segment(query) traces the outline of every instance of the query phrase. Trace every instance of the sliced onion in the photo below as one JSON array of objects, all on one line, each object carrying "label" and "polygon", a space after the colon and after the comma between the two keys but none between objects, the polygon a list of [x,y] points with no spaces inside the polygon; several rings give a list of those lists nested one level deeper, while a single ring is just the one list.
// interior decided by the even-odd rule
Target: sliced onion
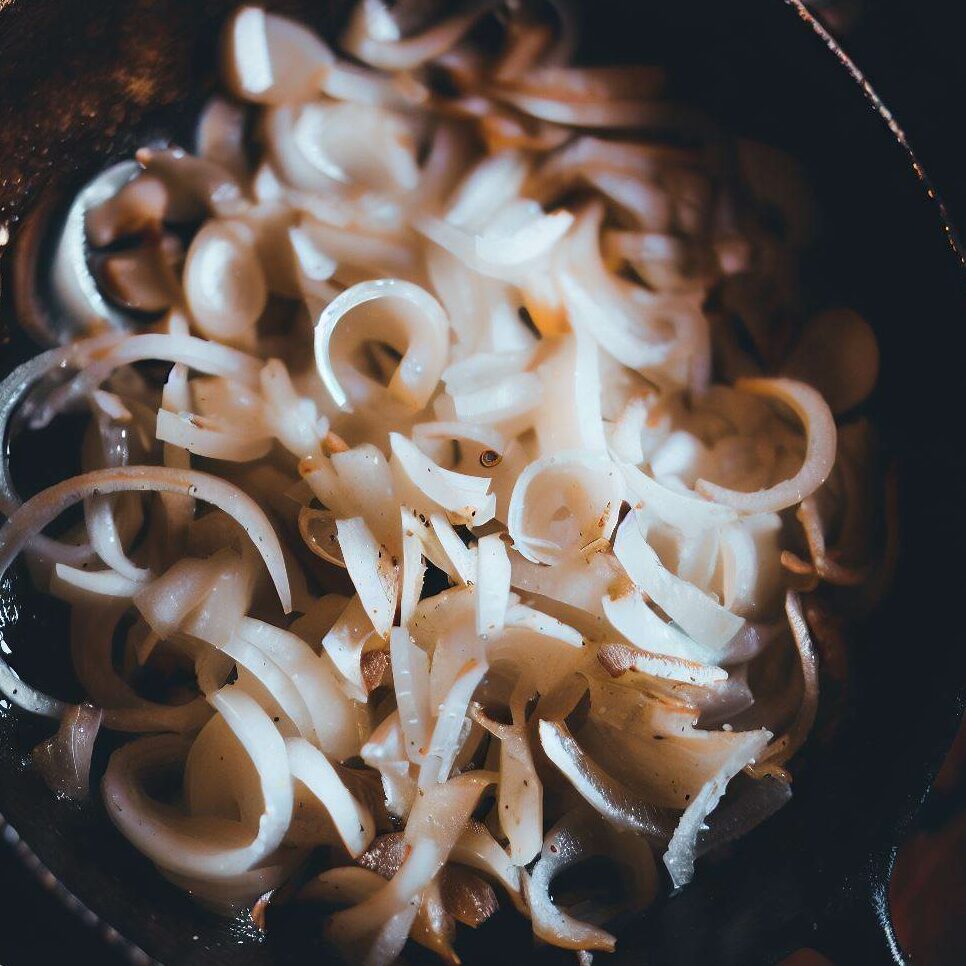
[{"label": "sliced onion", "polygon": [[[448,341],[449,322],[441,306],[431,295],[417,285],[398,279],[379,279],[358,284],[347,290],[324,309],[316,327],[315,351],[318,370],[329,394],[339,408],[351,412],[351,404],[336,374],[332,357],[332,337],[338,323],[347,315],[360,307],[384,300],[396,304],[397,312],[392,318],[407,340],[405,353],[390,382],[389,391],[416,410],[422,408],[433,393],[445,366]],[[379,336],[379,328],[370,332],[370,339]]]},{"label": "sliced onion", "polygon": [[388,637],[395,615],[399,589],[399,562],[385,546],[377,543],[365,521],[360,516],[345,520],[340,518],[336,523],[338,537],[346,567],[368,616],[377,633],[384,638]]},{"label": "sliced onion", "polygon": [[391,963],[401,951],[418,907],[413,901],[430,882],[445,862],[471,815],[482,792],[494,780],[491,773],[471,772],[432,787],[418,799],[410,815],[405,834],[411,849],[395,876],[376,894],[356,906],[331,916],[326,934],[346,952],[354,951],[357,959],[372,963]]},{"label": "sliced onion", "polygon": [[391,433],[392,464],[396,478],[415,491],[415,496],[424,498],[413,500],[417,504],[424,504],[427,500],[446,511],[455,521],[471,526],[485,524],[492,516],[495,506],[494,497],[486,495],[490,484],[490,478],[470,476],[445,469],[428,458],[411,442],[399,433]]},{"label": "sliced onion", "polygon": [[634,513],[628,515],[618,529],[613,551],[636,586],[653,600],[696,642],[709,648],[720,649],[738,633],[744,623],[743,619],[726,610],[697,588],[677,577],[666,569],[639,529]]},{"label": "sliced onion", "polygon": [[592,761],[580,747],[563,721],[540,720],[538,728],[541,745],[548,757],[584,799],[616,828],[664,840],[670,839],[672,822],[666,810],[658,809],[639,799]]},{"label": "sliced onion", "polygon": [[[563,452],[532,462],[520,475],[514,487],[508,514],[508,528],[516,549],[534,563],[556,564],[600,538],[608,539],[617,523],[623,491],[623,481],[617,468],[605,455],[595,456],[580,452]],[[560,527],[556,516],[560,512],[567,514]]]},{"label": "sliced onion", "polygon": [[419,785],[421,791],[436,783],[444,782],[448,779],[460,747],[460,736],[473,693],[488,669],[485,663],[470,660],[460,671],[446,697],[439,707],[426,755],[420,770]]},{"label": "sliced onion", "polygon": [[705,784],[687,807],[674,831],[664,857],[664,863],[670,873],[674,887],[679,888],[687,884],[693,876],[698,837],[703,828],[707,816],[713,811],[724,794],[728,783],[740,770],[756,760],[767,744],[771,734],[764,730],[736,733],[731,752],[714,777]]},{"label": "sliced onion", "polygon": [[485,873],[504,888],[519,911],[525,912],[526,908],[520,890],[520,867],[514,863],[484,825],[471,820],[459,838],[450,855],[451,861],[473,868]]},{"label": "sliced onion", "polygon": [[541,365],[538,371],[543,388],[541,405],[535,416],[535,425],[541,452],[543,456],[574,449],[603,453],[606,449],[600,406],[601,389],[597,345],[590,336],[578,329],[574,334],[562,337],[553,355]]},{"label": "sliced onion", "polygon": [[220,833],[214,839],[212,818],[186,818],[150,799],[144,789],[145,780],[180,764],[188,751],[184,738],[166,735],[142,738],[120,748],[112,757],[102,784],[109,816],[122,833],[158,866],[176,874],[212,879],[235,876],[247,871],[270,855],[281,843],[292,817],[293,793],[284,742],[265,712],[249,696],[230,688],[214,694],[211,701],[239,743],[257,776],[252,792],[256,797],[250,811],[261,810],[256,828],[250,829],[241,823],[223,820],[215,826]]},{"label": "sliced onion", "polygon": [[476,593],[476,632],[485,639],[488,634],[502,632],[510,596],[511,567],[505,546],[499,535],[493,534],[480,538],[477,550]]},{"label": "sliced onion", "polygon": [[36,747],[32,754],[32,762],[52,790],[71,799],[80,800],[86,799],[89,793],[91,758],[95,741],[103,718],[103,711],[86,703],[68,709],[63,716],[57,734]]},{"label": "sliced onion", "polygon": [[243,99],[265,104],[277,104],[305,99],[318,93],[321,74],[334,60],[334,56],[326,45],[310,30],[291,19],[250,6],[243,6],[236,12],[225,29],[224,54],[226,79],[232,92]]},{"label": "sliced onion", "polygon": [[406,752],[407,743],[400,719],[400,712],[394,711],[374,731],[361,751],[362,760],[380,773],[388,812],[399,818],[404,818],[408,815],[418,791],[416,781],[411,775],[412,768]]},{"label": "sliced onion", "polygon": [[674,659],[705,665],[712,665],[719,657],[719,650],[699,644],[673,623],[666,622],[658,616],[635,587],[628,587],[621,596],[612,597],[608,594],[601,599],[602,610],[611,626],[639,649]]},{"label": "sliced onion", "polygon": [[50,591],[63,599],[78,603],[90,602],[98,597],[129,599],[141,589],[141,583],[130,579],[112,569],[89,571],[67,566],[57,563],[51,579]]},{"label": "sliced onion", "polygon": [[344,846],[353,858],[361,854],[370,843],[375,833],[374,822],[371,814],[348,790],[324,754],[303,738],[288,739],[285,745],[288,756],[288,763],[293,779],[303,783],[312,795],[316,797],[327,811]]},{"label": "sliced onion", "polygon": [[789,478],[768,489],[747,493],[728,489],[700,479],[696,486],[697,491],[709,500],[729,506],[743,513],[757,513],[776,512],[798,503],[815,491],[827,478],[834,464],[836,449],[836,427],[831,411],[818,392],[805,384],[784,378],[741,379],[735,384],[738,390],[775,399],[787,405],[802,422],[807,439],[805,456],[799,471]]},{"label": "sliced onion", "polygon": [[511,704],[512,725],[501,725],[485,716],[477,705],[474,709],[474,719],[500,740],[500,771],[497,813],[501,828],[509,841],[509,858],[513,864],[521,867],[530,862],[538,853],[541,847],[543,828],[543,785],[538,776],[526,730],[526,723],[520,698]]},{"label": "sliced onion", "polygon": [[367,692],[362,675],[361,662],[364,648],[376,632],[360,597],[356,595],[348,603],[328,632],[322,638],[322,646],[341,675],[344,690],[353,700],[365,702]]},{"label": "sliced onion", "polygon": [[722,668],[698,663],[657,653],[652,653],[620,644],[604,644],[598,652],[598,661],[612,677],[618,677],[630,671],[666,680],[705,687],[727,679],[729,674]]},{"label": "sliced onion", "polygon": [[638,508],[654,514],[661,521],[686,533],[710,527],[724,527],[738,517],[733,509],[702,499],[677,492],[659,483],[636,466],[624,464],[621,468],[631,493],[640,501]]},{"label": "sliced onion", "polygon": [[317,655],[308,644],[296,635],[267,623],[246,617],[240,623],[238,633],[245,640],[251,643],[280,667],[289,678],[308,709],[319,745],[325,753],[342,760],[358,753],[367,728],[364,710],[352,700],[341,693],[332,670],[325,658]]},{"label": "sliced onion", "polygon": [[160,440],[183,449],[190,453],[214,459],[236,462],[248,462],[262,458],[271,450],[272,438],[240,430],[224,429],[219,426],[218,422],[195,414],[184,412],[176,414],[160,408],[157,415],[156,437]]},{"label": "sliced onion", "polygon": [[427,654],[414,644],[406,631],[399,628],[393,628],[390,638],[390,656],[400,722],[405,739],[405,754],[414,763],[421,764],[428,750],[432,717],[429,694],[429,668]]},{"label": "sliced onion", "polygon": [[552,944],[566,949],[614,951],[616,940],[614,936],[600,928],[572,917],[555,904],[550,897],[550,887],[553,878],[562,871],[592,854],[589,849],[591,837],[584,826],[572,827],[574,823],[566,815],[548,834],[544,842],[540,858],[529,875],[523,874],[523,891],[530,910],[535,935]]},{"label": "sliced onion", "polygon": [[785,611],[794,638],[802,672],[803,684],[802,700],[791,725],[786,733],[773,743],[759,759],[759,767],[780,765],[792,758],[805,741],[814,723],[817,713],[819,696],[818,659],[801,606],[800,598],[793,590],[786,593]]},{"label": "sliced onion", "polygon": [[410,70],[442,54],[459,41],[484,14],[497,5],[497,0],[472,0],[460,11],[418,35],[404,39],[388,7],[380,0],[363,0],[355,8],[347,28],[341,39],[341,45],[349,53],[371,66],[392,71]]},{"label": "sliced onion", "polygon": [[700,834],[696,850],[696,858],[746,835],[772,816],[791,799],[791,788],[787,783],[770,775],[766,775],[754,783],[750,788],[744,789],[736,801],[727,800],[721,808],[717,809],[707,828]]}]

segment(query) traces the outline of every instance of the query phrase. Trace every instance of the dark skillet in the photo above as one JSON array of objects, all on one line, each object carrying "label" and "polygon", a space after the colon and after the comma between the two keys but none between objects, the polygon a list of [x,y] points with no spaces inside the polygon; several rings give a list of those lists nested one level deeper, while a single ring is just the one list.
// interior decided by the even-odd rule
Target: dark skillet
[{"label": "dark skillet", "polygon": [[[696,881],[679,896],[663,901],[627,930],[617,961],[662,964],[771,964],[801,944],[821,949],[841,965],[902,962],[887,918],[886,887],[896,846],[925,794],[964,703],[963,568],[959,562],[966,535],[962,496],[964,313],[962,255],[900,133],[845,58],[799,6],[774,0],[641,2],[595,0],[586,4],[588,54],[614,61],[666,62],[681,93],[738,131],[779,144],[804,161],[819,190],[824,217],[821,247],[809,270],[816,305],[836,302],[857,307],[877,328],[884,369],[873,407],[899,465],[902,550],[895,586],[882,608],[856,631],[849,710],[833,737],[813,741],[796,770],[795,799],[785,810],[726,855],[700,864]],[[0,0],[0,220],[16,241],[20,219],[153,135],[188,140],[196,108],[213,83],[216,30],[234,0]],[[320,954],[277,938],[259,944],[237,925],[213,921],[161,880],[109,825],[98,803],[81,812],[55,800],[21,762],[45,731],[19,715],[0,712],[0,812],[56,878],[98,919],[121,933],[120,944],[136,957],[139,948],[166,965],[212,963],[258,966]],[[0,629],[22,672],[54,686],[53,667],[67,662],[61,609],[31,594],[22,575],[3,588]],[[524,926],[499,919],[471,936],[463,961],[535,962]],[[32,349],[16,327],[9,257],[3,257],[4,281],[0,311],[10,337],[0,364],[3,373]],[[21,461],[34,486],[69,469],[52,455],[65,450],[53,440]],[[342,3],[269,3],[331,31],[338,23]]]}]

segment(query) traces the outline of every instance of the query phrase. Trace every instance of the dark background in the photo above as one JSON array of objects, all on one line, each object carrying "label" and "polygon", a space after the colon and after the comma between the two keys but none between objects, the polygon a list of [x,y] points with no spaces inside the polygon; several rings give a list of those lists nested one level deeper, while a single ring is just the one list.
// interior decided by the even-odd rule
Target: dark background
[{"label": "dark background", "polygon": [[[959,25],[959,0],[816,0],[844,45],[904,129],[921,162],[946,201],[954,224],[966,232],[966,153],[961,144],[966,123],[966,60],[960,51],[965,34]],[[0,846],[0,966],[46,966],[63,962],[119,966],[121,960],[101,938],[73,917],[33,873],[26,871],[8,850]],[[928,835],[962,805],[962,787],[952,807],[946,794],[927,804],[923,819]],[[916,961],[936,966],[957,960],[925,955]],[[966,925],[956,925],[953,946],[963,949]],[[882,198],[883,212],[888,213],[889,198]],[[955,910],[955,890],[951,897],[950,912]],[[945,942],[946,955],[957,955]]]}]

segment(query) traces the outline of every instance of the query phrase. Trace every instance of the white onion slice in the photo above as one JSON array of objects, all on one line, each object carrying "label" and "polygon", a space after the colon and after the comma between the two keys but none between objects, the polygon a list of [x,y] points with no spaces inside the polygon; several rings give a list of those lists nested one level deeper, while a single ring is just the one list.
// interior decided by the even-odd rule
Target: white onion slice
[{"label": "white onion slice", "polygon": [[480,538],[477,549],[476,594],[476,632],[485,639],[488,634],[499,633],[503,630],[509,601],[511,577],[511,566],[505,545],[499,535],[493,534]]},{"label": "white onion slice", "polygon": [[332,337],[337,325],[347,315],[360,307],[383,300],[397,303],[403,309],[392,318],[405,335],[407,342],[405,353],[389,384],[389,391],[416,410],[425,406],[436,387],[445,365],[449,334],[449,321],[437,300],[417,285],[400,279],[378,279],[360,283],[345,291],[323,310],[316,327],[315,350],[317,366],[322,380],[332,399],[340,409],[351,413],[352,407],[335,371],[332,358]]},{"label": "white onion slice", "polygon": [[286,673],[308,708],[319,745],[325,752],[341,760],[357,754],[366,730],[366,718],[362,707],[341,693],[332,670],[324,656],[318,656],[307,643],[295,634],[261,621],[246,617],[241,621],[237,633],[265,654]]},{"label": "white onion slice", "polygon": [[[605,456],[574,452],[565,452],[545,457],[532,463],[520,474],[514,487],[508,514],[508,530],[518,551],[534,563],[555,564],[575,555],[583,548],[599,539],[608,539],[616,526],[623,493],[623,480],[617,467]],[[558,514],[565,514],[559,522]]]},{"label": "white onion slice", "polygon": [[390,637],[390,654],[400,722],[405,739],[405,754],[414,763],[421,764],[425,758],[429,743],[432,716],[429,693],[429,665],[426,653],[414,644],[406,631],[400,628],[393,628]]},{"label": "white onion slice", "polygon": [[259,459],[271,451],[272,438],[261,435],[253,435],[240,429],[232,430],[220,428],[217,422],[188,412],[176,414],[160,408],[157,413],[156,432],[157,439],[185,450],[189,453],[214,459],[236,462],[247,462]]},{"label": "white onion slice", "polygon": [[325,67],[334,62],[334,56],[326,45],[306,27],[288,18],[267,12],[258,7],[244,6],[235,13],[225,30],[226,80],[233,93],[243,99],[265,104],[277,104],[305,99],[318,92],[320,76]]},{"label": "white onion slice", "polygon": [[744,624],[744,619],[726,610],[699,589],[677,577],[665,568],[639,528],[635,513],[630,513],[618,528],[614,546],[614,553],[636,586],[653,600],[696,642],[708,648],[720,649],[735,636]]},{"label": "white onion slice", "polygon": [[553,903],[550,897],[550,885],[554,876],[587,855],[587,846],[584,840],[588,836],[570,828],[566,817],[547,834],[540,857],[529,876],[522,873],[523,890],[531,915],[535,935],[551,944],[567,949],[613,951],[617,942],[614,936],[600,928],[572,917]]},{"label": "white onion slice", "polygon": [[470,660],[460,671],[446,697],[439,707],[426,755],[421,767],[418,783],[421,790],[448,779],[459,750],[459,740],[468,709],[474,692],[487,670],[487,664]]},{"label": "white onion slice", "polygon": [[406,740],[401,724],[399,711],[394,711],[375,729],[360,753],[364,762],[380,773],[388,812],[399,818],[404,818],[408,815],[418,791],[416,781],[411,775],[412,767],[406,752]]},{"label": "white onion slice", "polygon": [[414,444],[399,433],[391,433],[392,464],[397,479],[423,497],[422,504],[427,500],[446,511],[454,521],[471,526],[482,525],[490,520],[496,505],[492,495],[486,496],[491,480],[487,477],[474,477],[444,469],[424,455]]},{"label": "white onion slice", "polygon": [[51,578],[50,591],[63,599],[78,603],[91,602],[91,598],[102,597],[122,599],[129,599],[141,589],[142,584],[110,569],[94,571],[88,571],[57,563]]},{"label": "white onion slice", "polygon": [[639,799],[592,761],[580,747],[563,721],[540,720],[538,728],[541,745],[548,757],[567,779],[578,793],[598,812],[617,829],[631,831],[650,837],[668,839],[671,833],[671,825],[667,813]]},{"label": "white onion slice", "polygon": [[340,838],[350,855],[355,858],[366,849],[374,837],[375,829],[372,815],[349,791],[323,753],[303,738],[288,739],[285,744],[288,757],[289,768],[294,779],[304,784],[326,809]]},{"label": "white onion slice", "polygon": [[715,776],[704,785],[685,810],[670,840],[664,861],[676,889],[688,883],[693,878],[695,855],[698,836],[704,826],[705,819],[713,811],[724,794],[728,783],[740,770],[756,760],[764,749],[770,737],[769,731],[762,730],[735,734],[731,752]]},{"label": "white onion slice", "polygon": [[356,701],[365,702],[367,696],[361,669],[361,659],[364,648],[376,632],[360,597],[356,595],[348,603],[331,628],[322,638],[322,647],[332,660],[342,679],[343,688],[348,696]]},{"label": "white onion slice", "polygon": [[776,399],[789,407],[801,421],[806,435],[806,452],[800,469],[791,477],[768,489],[747,493],[731,490],[700,479],[696,486],[697,491],[708,499],[732,507],[742,513],[757,513],[776,512],[799,503],[825,482],[835,461],[837,435],[834,418],[828,406],[818,392],[805,384],[784,378],[768,379],[739,379],[735,386],[737,390]]},{"label": "white onion slice", "polygon": [[501,725],[486,717],[478,707],[474,708],[474,719],[500,741],[500,772],[497,811],[500,826],[509,841],[509,858],[514,865],[523,867],[539,853],[542,842],[544,801],[542,783],[537,773],[527,733],[524,709],[520,699],[523,690],[518,688],[516,701],[511,701],[512,725]]},{"label": "white onion slice", "polygon": [[405,833],[406,840],[412,847],[396,874],[380,891],[358,905],[332,916],[327,927],[327,935],[345,951],[354,953],[354,961],[376,965],[392,963],[402,949],[419,905],[414,900],[430,882],[445,862],[471,815],[481,794],[495,777],[487,772],[470,772],[430,788],[418,799],[410,814]]},{"label": "white onion slice", "polygon": [[[160,467],[139,467],[135,466],[97,470],[55,484],[29,500],[13,513],[0,530],[0,578],[31,539],[68,507],[90,496],[113,493],[158,491],[184,494],[209,502],[236,519],[250,537],[264,560],[286,613],[291,609],[291,594],[279,540],[263,512],[244,492],[223,480],[197,471],[183,471]],[[63,706],[20,680],[0,656],[0,690],[19,706],[59,717]]]},{"label": "white onion slice", "polygon": [[382,69],[392,71],[410,70],[444,53],[460,39],[484,14],[497,5],[497,0],[471,0],[463,9],[417,36],[403,39],[391,12],[382,0],[364,0],[355,7],[347,29],[340,40],[343,48],[363,62]]},{"label": "white onion slice", "polygon": [[621,468],[630,491],[640,503],[638,507],[652,513],[663,522],[686,533],[710,527],[723,527],[737,519],[737,513],[731,508],[703,499],[676,492],[658,482],[637,467],[625,464]]},{"label": "white onion slice", "polygon": [[147,797],[142,784],[152,774],[179,764],[188,749],[183,737],[159,736],[138,739],[113,753],[102,786],[109,815],[123,834],[157,865],[176,874],[212,879],[234,876],[247,871],[270,855],[281,843],[292,817],[293,793],[284,742],[268,716],[248,695],[230,688],[214,694],[210,700],[242,747],[258,778],[254,792],[261,800],[261,812],[256,829],[249,829],[237,822],[224,821],[217,826],[221,833],[213,837],[212,819],[185,818]]},{"label": "white onion slice", "polygon": [[360,516],[349,519],[339,519],[336,523],[338,538],[345,564],[361,601],[377,633],[384,638],[388,636],[394,620],[399,590],[399,562],[384,545],[378,544],[366,522]]}]

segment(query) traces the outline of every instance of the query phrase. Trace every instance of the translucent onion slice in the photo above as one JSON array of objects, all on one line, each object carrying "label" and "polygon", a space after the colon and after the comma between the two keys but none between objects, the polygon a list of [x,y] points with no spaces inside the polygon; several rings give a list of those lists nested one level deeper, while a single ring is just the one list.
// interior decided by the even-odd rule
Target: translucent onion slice
[{"label": "translucent onion slice", "polygon": [[335,59],[328,47],[308,28],[288,18],[267,12],[258,7],[244,6],[237,11],[227,25],[224,38],[224,61],[226,81],[232,93],[244,100],[265,104],[278,104],[306,99],[318,93],[321,74]]},{"label": "translucent onion slice", "polygon": [[617,467],[605,456],[573,451],[556,454],[534,461],[520,474],[514,487],[508,514],[508,529],[516,549],[534,563],[555,564],[575,555],[583,548],[599,539],[608,539],[616,526],[623,494],[623,480]]},{"label": "translucent onion slice", "polygon": [[817,391],[802,383],[783,378],[738,379],[735,388],[740,391],[775,399],[789,407],[801,421],[806,435],[806,452],[800,469],[791,477],[767,489],[749,493],[726,489],[705,480],[699,480],[695,488],[701,495],[712,501],[732,507],[742,513],[756,513],[777,512],[801,502],[825,482],[835,461],[837,435],[834,418],[828,406]]},{"label": "translucent onion slice", "polygon": [[721,650],[700,645],[674,624],[662,620],[654,611],[635,587],[629,587],[621,596],[605,595],[601,600],[601,608],[611,626],[638,648],[667,657],[711,666],[720,658]]},{"label": "translucent onion slice", "polygon": [[802,699],[793,721],[787,732],[768,748],[759,760],[759,766],[780,765],[792,758],[804,743],[816,719],[819,696],[818,659],[808,626],[803,613],[799,596],[793,591],[787,591],[785,605],[786,615],[793,634],[800,662],[803,681]]},{"label": "translucent onion slice", "polygon": [[346,30],[341,39],[341,46],[349,53],[371,66],[391,71],[411,70],[444,53],[461,39],[484,14],[498,5],[498,0],[470,0],[462,9],[420,34],[404,39],[390,9],[380,0],[364,0],[355,7]]},{"label": "translucent onion slice", "polygon": [[428,789],[414,804],[404,835],[411,849],[394,877],[369,899],[330,918],[326,931],[329,938],[347,952],[354,952],[356,961],[387,965],[395,960],[403,946],[418,908],[418,902],[413,902],[443,866],[470,817],[482,793],[496,776],[486,772],[470,772]]},{"label": "translucent onion slice", "polygon": [[531,562],[517,553],[511,551],[511,584],[515,589],[531,594],[539,594],[596,616],[603,616],[601,600],[622,577],[620,566],[611,553],[595,553],[586,558],[579,555],[559,563],[551,567]]},{"label": "translucent onion slice", "polygon": [[279,731],[284,737],[301,736],[317,740],[313,723],[305,702],[291,680],[275,661],[249,642],[238,636],[234,636],[227,641],[220,644],[218,649],[234,662],[238,675],[236,686],[253,697],[278,726]]},{"label": "translucent onion slice", "polygon": [[543,456],[575,449],[591,452],[605,453],[606,449],[600,405],[601,390],[597,343],[581,329],[572,334],[561,337],[552,356],[540,366],[538,372],[543,389],[541,404],[535,416],[534,424]]},{"label": "translucent onion slice", "polygon": [[737,519],[737,514],[732,508],[674,491],[658,482],[636,466],[623,464],[621,468],[630,491],[639,502],[637,508],[651,512],[664,523],[686,533],[710,527],[723,527]]},{"label": "translucent onion slice", "polygon": [[356,755],[368,729],[366,716],[362,707],[340,692],[333,670],[324,656],[317,655],[308,644],[295,634],[262,621],[246,617],[239,624],[238,633],[243,639],[251,643],[276,664],[289,678],[308,709],[319,745],[324,752],[340,760]]},{"label": "translucent onion slice", "polygon": [[142,584],[110,569],[89,571],[57,563],[50,584],[50,592],[73,603],[92,603],[99,597],[122,599],[129,599],[141,589]]},{"label": "translucent onion slice", "polygon": [[378,544],[366,522],[360,517],[336,520],[338,539],[346,567],[362,603],[377,633],[384,638],[388,636],[394,621],[399,591],[399,562],[386,546]]},{"label": "translucent onion slice", "polygon": [[103,712],[89,704],[82,704],[68,709],[64,715],[56,735],[36,747],[31,755],[33,763],[51,790],[74,800],[87,799],[89,792],[91,759],[96,738],[103,719]]},{"label": "translucent onion slice", "polygon": [[500,741],[500,762],[497,813],[500,826],[509,841],[509,858],[514,865],[522,867],[531,861],[540,851],[543,831],[543,785],[537,773],[527,733],[524,709],[519,696],[525,692],[521,689],[517,691],[518,699],[511,703],[512,725],[502,725],[487,717],[477,705],[473,709],[473,718]]},{"label": "translucent onion slice", "polygon": [[362,676],[361,661],[364,648],[376,632],[360,597],[356,595],[348,603],[331,628],[322,638],[322,646],[339,672],[343,689],[349,697],[357,701],[366,702],[367,692]]},{"label": "translucent onion slice", "polygon": [[519,911],[525,913],[526,909],[520,889],[520,866],[514,863],[483,823],[470,820],[450,854],[450,860],[485,873],[505,890]]},{"label": "translucent onion slice", "polygon": [[433,717],[430,705],[429,688],[429,665],[426,653],[414,644],[406,631],[400,628],[393,628],[390,637],[390,656],[400,722],[405,739],[405,754],[414,763],[421,764],[425,758],[428,747]]},{"label": "translucent onion slice", "polygon": [[729,782],[739,771],[755,761],[765,748],[771,736],[764,729],[734,735],[731,751],[714,777],[705,783],[686,809],[673,833],[663,860],[671,876],[674,887],[679,888],[685,885],[692,879],[698,838],[707,817],[715,808],[723,795]]},{"label": "translucent onion slice", "polygon": [[[399,279],[377,279],[360,283],[345,291],[324,309],[316,327],[315,348],[316,362],[322,381],[333,400],[340,409],[351,413],[351,404],[336,374],[332,356],[332,337],[338,323],[351,312],[361,307],[384,300],[395,304],[396,311],[392,318],[405,335],[407,343],[404,355],[389,384],[389,392],[417,410],[425,406],[435,389],[446,363],[449,335],[449,322],[439,302],[418,285]],[[370,332],[370,339],[379,336],[379,330]]]},{"label": "translucent onion slice", "polygon": [[197,731],[211,716],[211,708],[202,696],[180,705],[164,705],[144,699],[120,676],[113,663],[113,637],[122,612],[116,609],[110,614],[99,608],[91,610],[74,607],[71,617],[71,654],[78,679],[91,700],[104,708],[103,727],[124,732],[171,732],[188,733]]},{"label": "translucent onion slice", "polygon": [[598,661],[612,677],[619,677],[628,672],[634,672],[666,680],[705,687],[727,680],[729,674],[722,668],[645,651],[619,644],[608,643],[601,646],[598,652]]},{"label": "translucent onion slice", "polygon": [[254,245],[254,235],[243,224],[210,220],[202,227],[193,239],[186,258],[183,281],[187,301],[200,332],[206,337],[226,342],[239,341],[254,325],[265,308],[268,293],[266,279]]},{"label": "translucent onion slice", "polygon": [[258,808],[260,798],[260,817],[255,829],[226,819],[214,824],[211,818],[188,818],[149,798],[143,786],[149,778],[179,765],[188,751],[184,738],[164,735],[138,739],[114,752],[102,783],[108,813],[115,825],[137,848],[159,866],[176,874],[212,879],[230,877],[248,871],[269,856],[281,843],[292,817],[293,791],[284,742],[270,719],[250,696],[230,688],[212,695],[212,704],[224,719],[257,776],[252,811]]},{"label": "translucent onion slice", "polygon": [[402,506],[400,511],[402,538],[402,569],[400,591],[400,627],[408,628],[422,593],[426,567],[423,556],[423,541],[417,529],[419,522],[413,508]]},{"label": "translucent onion slice", "polygon": [[529,875],[522,873],[523,891],[530,910],[535,935],[549,943],[566,949],[614,951],[616,943],[615,937],[601,928],[574,918],[555,905],[550,897],[551,880],[562,871],[593,854],[590,845],[591,837],[584,826],[572,827],[574,823],[566,815],[546,836],[539,859]]},{"label": "translucent onion slice", "polygon": [[598,812],[616,828],[663,840],[670,839],[673,823],[667,810],[654,807],[636,796],[592,761],[583,750],[562,721],[541,720],[538,725],[540,742],[546,755],[568,780],[577,792]]},{"label": "translucent onion slice", "polygon": [[390,814],[403,819],[408,815],[418,791],[416,780],[411,776],[412,767],[406,752],[406,740],[398,711],[394,711],[375,729],[360,753],[364,762],[380,773],[387,808]]},{"label": "translucent onion slice", "polygon": [[444,469],[424,455],[414,444],[399,433],[390,433],[390,443],[392,451],[392,467],[397,480],[409,489],[415,491],[415,504],[425,504],[426,500],[446,511],[454,521],[471,526],[482,525],[492,519],[495,508],[495,499],[486,493],[490,485],[490,478],[465,475]]},{"label": "translucent onion slice", "polygon": [[374,821],[370,812],[351,794],[326,756],[309,742],[300,738],[288,739],[285,744],[292,778],[304,784],[309,791],[326,809],[344,846],[354,859],[367,848],[375,833]]},{"label": "translucent onion slice", "polygon": [[310,550],[322,559],[343,569],[346,565],[338,539],[336,515],[328,511],[316,510],[310,507],[302,507],[299,512],[298,523],[300,535]]},{"label": "translucent onion slice", "polygon": [[442,567],[453,580],[466,586],[471,584],[478,579],[479,562],[478,551],[466,546],[451,524],[443,514],[435,513],[430,516],[430,525],[446,559],[440,562]]},{"label": "translucent onion slice", "polygon": [[218,421],[187,412],[177,414],[159,408],[155,431],[157,439],[183,449],[192,454],[209,458],[234,462],[249,462],[262,458],[271,450],[272,438],[259,434],[255,435],[240,429],[227,429],[222,427]]},{"label": "translucent onion slice", "polygon": [[614,553],[636,586],[655,602],[696,642],[708,648],[720,649],[738,633],[744,623],[744,619],[726,610],[699,589],[677,577],[665,568],[639,528],[635,513],[628,515],[618,529],[614,545]]},{"label": "translucent onion slice", "polygon": [[426,755],[421,767],[418,783],[422,791],[434,784],[447,781],[459,750],[464,721],[475,690],[488,669],[485,663],[471,660],[462,668],[443,702],[439,707]]},{"label": "translucent onion slice", "polygon": [[[89,496],[122,492],[144,492],[155,491],[179,493],[205,500],[233,517],[250,537],[264,560],[286,613],[291,609],[291,595],[283,555],[276,535],[263,511],[243,492],[228,482],[201,472],[175,470],[164,467],[133,466],[99,470],[68,479],[46,489],[25,503],[9,518],[0,531],[0,578],[33,537],[70,506]],[[59,717],[63,706],[20,680],[0,656],[0,690],[18,706],[49,716]]]},{"label": "translucent onion slice", "polygon": [[485,639],[488,634],[500,633],[503,629],[510,596],[511,566],[505,545],[497,533],[479,538],[476,557],[476,632]]}]

